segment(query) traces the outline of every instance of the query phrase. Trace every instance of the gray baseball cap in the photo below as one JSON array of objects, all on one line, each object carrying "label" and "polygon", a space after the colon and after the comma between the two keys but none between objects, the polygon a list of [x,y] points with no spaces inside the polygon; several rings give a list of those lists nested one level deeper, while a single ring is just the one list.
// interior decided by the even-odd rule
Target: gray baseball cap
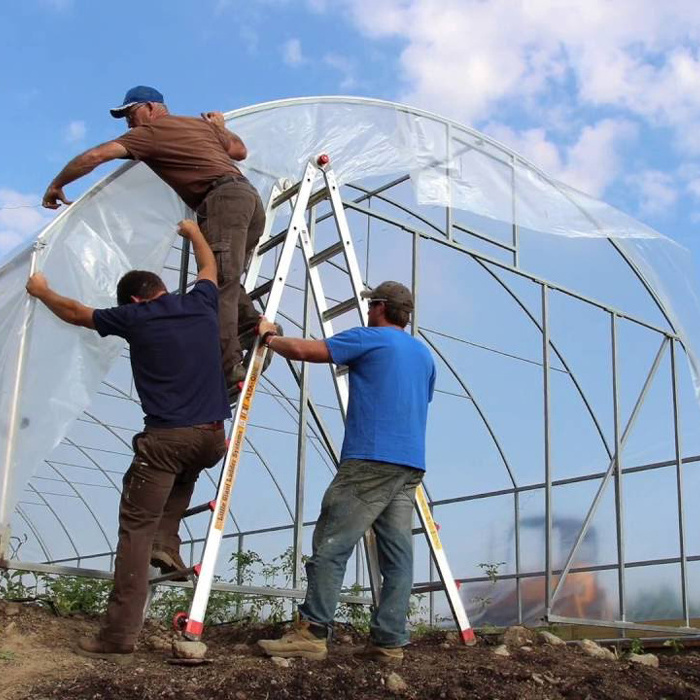
[{"label": "gray baseball cap", "polygon": [[414,303],[412,295],[408,288],[399,282],[393,281],[385,281],[372,289],[366,290],[361,293],[362,298],[379,301],[384,301],[389,305],[398,309],[409,311],[413,311],[414,307]]}]

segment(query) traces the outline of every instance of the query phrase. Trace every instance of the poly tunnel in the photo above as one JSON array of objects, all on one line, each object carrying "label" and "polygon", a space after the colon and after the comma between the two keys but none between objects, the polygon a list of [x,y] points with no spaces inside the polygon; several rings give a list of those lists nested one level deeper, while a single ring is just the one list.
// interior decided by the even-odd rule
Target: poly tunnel
[{"label": "poly tunnel", "polygon": [[[691,619],[700,616],[700,511],[694,497],[699,491],[700,304],[687,250],[608,205],[552,179],[517,154],[472,129],[417,109],[377,100],[327,97],[282,100],[227,113],[227,124],[249,147],[243,170],[267,200],[274,184],[298,181],[308,160],[323,152],[330,156],[366,285],[394,278],[413,289],[417,307],[409,330],[429,346],[439,371],[429,418],[426,490],[461,596],[474,624],[573,623],[664,631],[669,625],[697,634]],[[118,277],[133,267],[160,272],[172,290],[185,290],[194,279],[194,265],[174,232],[187,207],[145,165],[128,163],[86,192],[0,269],[0,551],[9,570],[108,578],[114,561],[120,481],[131,460],[131,439],[141,428],[142,416],[123,342],[61,323],[23,291],[30,269],[42,270],[57,291],[96,307],[113,306]],[[219,559],[217,589],[291,599],[303,596],[302,554],[308,553],[321,498],[336,468],[344,427],[328,368],[310,365],[306,390],[299,381],[299,366],[276,357],[257,390]],[[309,299],[304,260],[297,250],[278,315],[287,335],[320,336],[319,320]],[[421,531],[415,528],[417,615],[438,624],[449,610]],[[204,513],[183,522],[183,559],[198,563],[209,521]],[[347,298],[348,271],[335,260],[324,265],[324,286],[336,302]],[[308,211],[319,249],[335,230],[329,204],[321,201]],[[358,550],[347,569],[346,588],[363,596],[370,586],[363,554]],[[205,503],[215,495],[218,466],[200,477],[192,503]],[[273,233],[284,230],[284,216],[279,215]],[[269,259],[261,278],[273,272]]]}]

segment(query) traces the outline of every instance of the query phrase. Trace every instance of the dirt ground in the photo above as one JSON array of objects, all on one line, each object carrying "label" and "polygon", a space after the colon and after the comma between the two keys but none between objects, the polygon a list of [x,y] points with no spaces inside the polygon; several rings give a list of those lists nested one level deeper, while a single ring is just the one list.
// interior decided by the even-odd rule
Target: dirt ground
[{"label": "dirt ground", "polygon": [[[97,630],[97,621],[73,617],[58,617],[40,605],[0,606],[0,700],[45,700],[54,698],[104,700],[168,699],[259,700],[330,698],[334,700],[395,697],[456,700],[486,698],[519,699],[551,698],[589,699],[700,698],[700,653],[688,651],[660,656],[660,668],[641,667],[622,660],[611,661],[588,658],[576,647],[535,644],[530,651],[512,648],[509,658],[494,655],[494,646],[482,639],[476,647],[463,647],[451,634],[441,633],[419,639],[408,648],[403,666],[390,670],[375,663],[355,660],[353,653],[364,641],[350,630],[341,631],[324,663],[294,659],[287,668],[257,654],[254,640],[280,630],[223,625],[206,630],[209,664],[197,667],[172,666],[166,660],[172,656],[166,649],[174,633],[152,624],[145,629],[133,662],[127,666],[85,659],[71,651],[78,637]],[[395,689],[392,670],[406,682],[406,689]]]}]

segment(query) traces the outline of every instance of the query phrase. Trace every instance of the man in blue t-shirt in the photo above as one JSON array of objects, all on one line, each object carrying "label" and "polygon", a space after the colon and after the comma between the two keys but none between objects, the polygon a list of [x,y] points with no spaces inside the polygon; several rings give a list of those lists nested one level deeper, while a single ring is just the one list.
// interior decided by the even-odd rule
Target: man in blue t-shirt
[{"label": "man in blue t-shirt", "polygon": [[141,625],[147,593],[149,560],[165,574],[186,568],[179,555],[179,524],[191,498],[199,472],[216,464],[226,452],[223,420],[231,417],[219,346],[217,270],[214,256],[195,221],[180,221],[178,233],[191,241],[199,271],[198,278],[191,291],[185,295],[169,294],[162,280],[152,272],[135,270],[125,274],[117,285],[117,308],[93,309],[51,290],[45,277],[38,272],[27,282],[27,291],[40,300],[57,316],[68,323],[96,330],[101,336],[116,335],[128,341],[134,381],[145,415],[145,429],[133,438],[134,458],[124,477],[119,514],[119,533],[114,572],[114,586],[99,635],[78,640],[78,653],[119,661],[131,658]]},{"label": "man in blue t-shirt", "polygon": [[399,664],[403,658],[403,648],[408,642],[406,623],[413,576],[412,520],[415,492],[425,472],[425,438],[428,406],[434,392],[435,366],[427,347],[404,331],[414,306],[410,290],[396,282],[387,281],[362,295],[369,300],[368,327],[352,328],[323,341],[278,337],[274,325],[263,319],[259,328],[262,342],[285,358],[321,363],[330,362],[349,367],[349,398],[344,439],[339,470],[325,494],[313,537],[313,554],[307,564],[308,589],[298,623],[279,640],[259,640],[259,645],[271,656],[323,659],[327,654],[327,640],[343,582],[347,561],[358,541],[369,528],[374,529],[383,580],[379,604],[371,618],[370,643],[362,655],[381,662]]}]

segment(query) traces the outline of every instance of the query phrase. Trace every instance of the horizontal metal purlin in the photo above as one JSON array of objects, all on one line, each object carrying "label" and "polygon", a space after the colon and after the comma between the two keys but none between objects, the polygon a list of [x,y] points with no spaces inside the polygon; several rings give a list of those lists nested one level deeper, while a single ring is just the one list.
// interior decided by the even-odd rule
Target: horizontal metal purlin
[{"label": "horizontal metal purlin", "polygon": [[[531,484],[476,494],[432,501],[432,506],[439,506],[506,495],[541,489],[545,489],[546,483]],[[673,460],[634,467],[623,468],[622,473],[627,474],[638,473],[663,468],[674,467],[677,461]],[[605,477],[605,472],[590,474],[552,481],[552,486],[559,486],[601,479]],[[683,464],[693,464],[700,461],[700,455],[682,459]]]},{"label": "horizontal metal purlin", "polygon": [[409,233],[414,233],[425,239],[433,241],[439,244],[461,252],[477,259],[513,273],[518,276],[540,284],[545,284],[552,290],[566,295],[605,311],[615,314],[619,317],[656,332],[670,339],[681,340],[678,336],[670,330],[662,328],[596,300],[577,293],[551,281],[545,280],[502,261],[448,240],[443,237],[437,237],[427,232],[415,228],[406,223],[372,209],[344,200],[343,205],[348,208],[371,217],[385,222]]},{"label": "horizontal metal purlin", "polygon": [[329,321],[349,311],[357,308],[357,300],[353,297],[332,307],[323,313],[323,321]]},{"label": "horizontal metal purlin", "polygon": [[674,632],[684,635],[696,635],[700,634],[700,629],[691,627],[683,627],[670,625],[657,625],[620,621],[608,621],[591,619],[566,617],[550,614],[547,618],[548,622],[553,622],[563,624],[571,624],[581,626],[596,626],[608,628],[616,628],[640,631],[667,632],[671,633]]},{"label": "horizontal metal purlin", "polygon": [[344,245],[342,241],[340,241],[335,244],[318,253],[310,258],[309,263],[309,267],[315,267],[323,262],[332,258],[341,253],[344,249]]},{"label": "horizontal metal purlin", "polygon": [[[42,573],[109,580],[113,580],[113,574],[102,570],[86,569],[79,567],[67,567],[48,564],[29,563],[13,560],[9,560],[0,565],[0,569],[23,571],[31,573]],[[240,593],[244,595],[304,599],[307,591],[299,589],[286,589],[282,588],[238,585],[215,582],[211,588],[217,591]],[[340,594],[340,600],[347,603],[368,605],[372,603],[371,599],[358,596]],[[158,585],[185,588],[192,588],[191,582],[180,582],[164,581]]]}]

